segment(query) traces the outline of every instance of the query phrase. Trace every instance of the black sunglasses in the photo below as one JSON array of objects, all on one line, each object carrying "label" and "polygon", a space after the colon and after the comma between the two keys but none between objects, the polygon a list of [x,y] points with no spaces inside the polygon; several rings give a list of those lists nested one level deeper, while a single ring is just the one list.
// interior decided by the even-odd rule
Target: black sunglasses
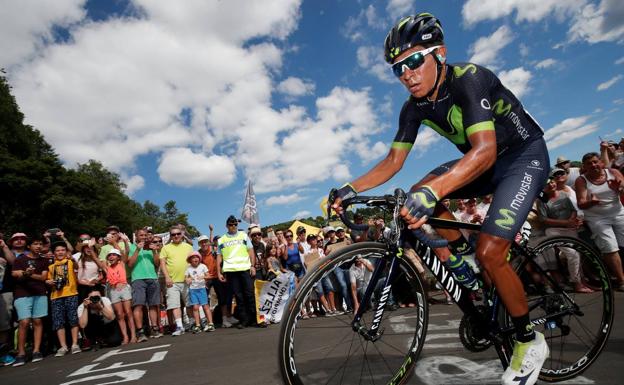
[{"label": "black sunglasses", "polygon": [[170,233],[171,236],[175,236],[182,235],[182,233],[180,232],[176,233]]}]

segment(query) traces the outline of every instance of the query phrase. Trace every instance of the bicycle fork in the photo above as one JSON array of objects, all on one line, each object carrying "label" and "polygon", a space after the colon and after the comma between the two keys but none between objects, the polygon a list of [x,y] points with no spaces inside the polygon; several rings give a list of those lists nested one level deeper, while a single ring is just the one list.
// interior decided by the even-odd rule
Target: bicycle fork
[{"label": "bicycle fork", "polygon": [[[386,257],[390,256],[390,261],[386,258],[379,259],[368,285],[362,298],[358,309],[351,324],[353,330],[365,338],[366,340],[374,342],[382,336],[383,330],[379,330],[383,316],[386,304],[391,294],[392,285],[391,283],[395,274],[397,263],[397,257],[392,255],[388,250]],[[380,279],[388,263],[390,263],[387,276],[386,276],[381,294],[374,312],[373,320],[370,328],[367,328],[360,323],[367,304],[369,303],[373,294],[377,287],[377,283]]]}]

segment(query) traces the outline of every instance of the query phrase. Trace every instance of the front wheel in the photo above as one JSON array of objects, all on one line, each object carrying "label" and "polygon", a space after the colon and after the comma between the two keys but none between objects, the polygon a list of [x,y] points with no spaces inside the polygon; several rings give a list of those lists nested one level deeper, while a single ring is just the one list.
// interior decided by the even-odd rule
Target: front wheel
[{"label": "front wheel", "polygon": [[[387,301],[380,328],[382,336],[373,342],[354,331],[351,325],[354,316],[352,312],[341,314],[351,302],[342,298],[344,278],[358,257],[367,258],[375,267],[382,258],[389,258],[388,251],[382,243],[366,242],[348,246],[328,256],[304,278],[286,310],[279,337],[279,365],[284,383],[292,384],[403,384],[411,375],[415,364],[424,344],[428,320],[428,308],[425,293],[417,271],[409,261],[398,256],[398,262],[390,293],[383,288],[384,277],[379,280],[379,288],[369,304],[362,304],[366,309],[360,324],[370,328],[378,301]],[[303,311],[311,306],[319,309],[324,316],[307,319],[302,318]],[[334,305],[339,315],[329,313],[331,309]],[[349,281],[347,278],[348,291],[346,295],[351,293]]]},{"label": "front wheel", "polygon": [[[576,238],[558,236],[543,241],[533,249],[534,256],[532,260],[520,258],[515,260],[516,271],[524,284],[528,302],[530,317],[536,331],[542,332],[549,346],[550,353],[541,370],[539,378],[543,381],[554,382],[566,380],[579,375],[595,361],[605,345],[613,325],[614,311],[614,299],[608,272],[598,252],[588,244]],[[502,325],[511,327],[511,317],[503,310]],[[590,288],[591,292],[576,292],[579,282],[581,287]],[[510,346],[514,345],[511,336],[507,342]]]}]

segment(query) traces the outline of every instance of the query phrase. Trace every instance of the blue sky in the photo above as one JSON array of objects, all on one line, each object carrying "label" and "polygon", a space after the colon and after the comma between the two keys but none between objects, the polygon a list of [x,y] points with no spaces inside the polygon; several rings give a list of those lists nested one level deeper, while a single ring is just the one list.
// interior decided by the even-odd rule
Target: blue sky
[{"label": "blue sky", "polygon": [[[618,140],[623,136],[624,106],[624,3],[618,0],[541,0],[357,1],[243,0],[165,2],[161,1],[3,0],[0,18],[0,67],[4,68],[28,123],[41,130],[69,168],[93,158],[120,174],[128,186],[128,194],[138,201],[150,200],[161,205],[172,198],[203,233],[211,222],[222,232],[228,214],[240,215],[247,178],[253,180],[262,226],[301,217],[321,215],[319,203],[328,190],[362,174],[385,155],[395,133],[398,113],[407,94],[382,60],[382,44],[387,31],[400,16],[423,11],[433,12],[444,24],[449,63],[473,61],[494,70],[544,128],[552,160],[562,154],[574,160],[598,148],[598,137]],[[397,187],[407,188],[438,164],[460,156],[455,147],[427,129],[422,131],[403,170],[384,186],[371,193],[386,193]]]}]

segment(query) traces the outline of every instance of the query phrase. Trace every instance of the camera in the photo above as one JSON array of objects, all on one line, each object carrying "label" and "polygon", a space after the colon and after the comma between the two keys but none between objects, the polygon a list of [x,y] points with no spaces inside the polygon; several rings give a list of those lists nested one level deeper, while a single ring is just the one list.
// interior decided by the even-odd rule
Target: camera
[{"label": "camera", "polygon": [[28,260],[27,263],[27,268],[35,268],[35,261],[33,260]]},{"label": "camera", "polygon": [[95,295],[91,296],[90,295],[89,300],[94,304],[99,303],[101,300],[101,296]]},{"label": "camera", "polygon": [[60,290],[62,290],[66,283],[66,282],[65,278],[61,277],[56,277],[54,280],[54,285],[57,291]]}]

